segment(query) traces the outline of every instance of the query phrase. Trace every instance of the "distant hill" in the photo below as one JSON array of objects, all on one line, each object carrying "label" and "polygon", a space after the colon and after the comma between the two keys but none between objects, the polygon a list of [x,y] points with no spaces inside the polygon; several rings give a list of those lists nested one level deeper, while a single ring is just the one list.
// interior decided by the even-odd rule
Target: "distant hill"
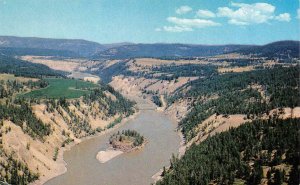
[{"label": "distant hill", "polygon": [[41,64],[37,64],[25,61],[8,56],[1,54],[0,55],[0,73],[8,73],[13,74],[17,76],[36,77],[47,76],[64,76],[64,72],[56,71],[51,69],[47,66]]},{"label": "distant hill", "polygon": [[280,41],[261,46],[255,45],[203,45],[181,44],[168,44],[164,43],[148,44],[121,43],[105,44],[101,44],[94,42],[78,39],[50,39],[46,38],[24,37],[4,36],[0,36],[0,53],[4,53],[6,55],[37,55],[50,56],[73,57],[83,57],[95,59],[122,59],[142,57],[167,58],[188,57],[203,57],[235,52],[243,54],[252,54],[267,57],[290,58],[299,57],[299,41]]},{"label": "distant hill", "polygon": [[275,42],[261,46],[254,46],[247,48],[243,48],[239,50],[236,51],[236,52],[244,54],[254,54],[259,56],[273,58],[273,57],[284,58],[282,59],[289,58],[299,58],[300,56],[300,41],[277,41],[279,42]]},{"label": "distant hill", "polygon": [[131,44],[129,45],[123,45],[116,47],[110,48],[106,50],[101,51],[94,55],[93,58],[103,58],[120,59],[140,57],[192,57],[211,56],[225,53],[234,51],[239,49],[251,47],[246,45],[201,45],[179,44]]},{"label": "distant hill", "polygon": [[41,49],[41,50],[45,49],[49,51],[52,50],[58,50],[67,52],[71,52],[74,54],[79,55],[77,56],[87,57],[96,53],[102,50],[106,49],[106,47],[98,43],[84,40],[74,39],[50,39],[46,38],[24,37],[4,36],[0,36],[0,47],[10,48],[14,48]]},{"label": "distant hill", "polygon": [[22,56],[26,55],[43,56],[47,56],[66,57],[74,57],[72,58],[82,57],[81,55],[75,52],[66,50],[55,50],[49,49],[31,48],[23,48],[5,47],[0,47],[0,54],[3,54],[9,56]]}]

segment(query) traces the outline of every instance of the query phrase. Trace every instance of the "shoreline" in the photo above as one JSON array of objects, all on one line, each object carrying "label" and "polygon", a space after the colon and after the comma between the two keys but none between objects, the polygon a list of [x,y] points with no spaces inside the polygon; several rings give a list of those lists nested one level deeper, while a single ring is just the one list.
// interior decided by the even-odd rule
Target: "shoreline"
[{"label": "shoreline", "polygon": [[120,155],[133,152],[136,151],[142,150],[148,142],[147,139],[142,145],[135,147],[127,151],[123,151],[119,149],[111,147],[107,148],[106,150],[102,150],[97,153],[96,158],[100,163],[105,163],[111,160]]},{"label": "shoreline", "polygon": [[[33,182],[29,184],[32,185],[42,185],[54,178],[58,176],[62,175],[67,172],[67,164],[64,160],[63,156],[65,151],[69,151],[70,150],[75,146],[81,143],[81,142],[107,134],[123,126],[129,121],[134,119],[143,111],[139,109],[135,109],[138,110],[132,115],[123,119],[122,119],[121,123],[120,123],[116,125],[112,128],[108,129],[94,135],[85,137],[78,139],[66,146],[62,148],[60,148],[57,159],[57,163],[59,167],[59,169],[50,174],[45,174],[44,176],[40,176],[40,178]],[[179,135],[180,139],[180,144],[178,150],[179,157],[180,156],[182,156],[186,150],[185,141],[182,134],[179,130],[174,131]],[[165,114],[171,121],[174,124],[178,125],[178,123],[175,117],[170,115],[166,114],[165,109],[161,110],[156,107],[154,111]],[[151,177],[156,183],[161,177],[161,173],[163,169],[162,167],[160,170]],[[136,151],[141,149],[144,147],[139,147],[132,151]],[[95,157],[97,160],[97,155]],[[108,160],[110,160],[114,158],[114,157],[110,159]],[[146,143],[143,145],[146,145],[147,141]],[[99,159],[98,161],[101,163]],[[124,153],[119,154],[120,155]],[[119,155],[115,156],[116,157]]]},{"label": "shoreline", "polygon": [[84,137],[80,139],[76,140],[65,147],[61,147],[59,150],[59,152],[57,158],[57,164],[59,167],[60,168],[53,172],[55,173],[49,174],[45,174],[44,176],[40,176],[39,179],[29,184],[32,185],[42,185],[49,181],[50,180],[58,176],[62,175],[67,172],[67,164],[63,158],[64,152],[71,150],[72,148],[73,147],[79,144],[84,141],[94,138],[102,136],[111,132],[123,126],[131,120],[135,119],[141,112],[140,110],[136,109],[137,111],[132,115],[123,119],[122,120],[120,123],[111,128],[105,130],[101,132],[94,135]]},{"label": "shoreline", "polygon": [[119,151],[121,150],[116,150],[109,148],[103,151],[99,151],[96,156],[96,159],[101,163],[105,163],[120,155],[124,153],[125,152]]},{"label": "shoreline", "polygon": [[[195,136],[193,139],[186,143],[183,135],[181,131],[179,130],[178,130],[176,131],[180,138],[180,145],[178,151],[179,151],[178,156],[179,159],[185,154],[186,150],[190,147],[192,143],[196,142],[198,142],[194,139],[199,137]],[[286,113],[283,115],[282,119],[284,119],[288,117],[300,117],[300,107],[296,107],[292,109],[288,113],[287,112],[288,116],[284,116]],[[155,183],[163,178],[162,177],[161,175],[163,171],[163,168],[161,168],[158,172],[153,175],[152,178],[154,180],[154,184]],[[166,114],[168,113],[164,112],[170,119],[173,123],[178,125],[178,121],[176,119],[174,115]],[[201,136],[200,142],[201,142],[207,138],[208,134]],[[222,132],[217,130],[218,126],[217,128],[213,129],[211,133]],[[296,115],[292,112],[295,110],[297,111]],[[286,109],[290,109],[291,108],[285,107],[284,110]],[[166,166],[166,170],[167,169],[171,166]],[[225,123],[225,125],[228,125],[228,123]],[[240,123],[242,124],[246,123],[245,121],[244,123]],[[277,109],[273,109],[273,111],[275,110]],[[224,124],[223,125],[224,127]]]},{"label": "shoreline", "polygon": [[[181,158],[184,154],[186,152],[187,146],[185,142],[184,136],[183,135],[181,131],[182,130],[177,130],[175,131],[180,138],[180,142],[178,150],[178,157]],[[158,110],[156,111],[162,112],[170,119],[172,123],[177,125],[178,127],[179,122],[177,121],[175,116],[166,113],[165,110]],[[154,181],[154,183],[155,183],[163,178],[162,177],[163,168],[160,169],[160,170],[151,177]],[[170,165],[166,167],[167,170],[170,166]]]},{"label": "shoreline", "polygon": [[[179,159],[185,154],[187,147],[186,143],[185,145],[185,140],[183,136],[183,135],[179,129],[178,131],[176,131],[177,134],[180,138],[180,143],[178,151],[178,157]],[[154,181],[154,183],[155,183],[160,180],[162,179],[163,168],[160,169],[160,170],[151,177]],[[170,165],[164,168],[169,169]]]}]

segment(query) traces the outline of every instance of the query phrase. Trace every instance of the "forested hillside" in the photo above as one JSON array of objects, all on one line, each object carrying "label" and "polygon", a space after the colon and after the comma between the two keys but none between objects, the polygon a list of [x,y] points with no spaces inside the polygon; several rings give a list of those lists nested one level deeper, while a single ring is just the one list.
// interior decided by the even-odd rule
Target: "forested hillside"
[{"label": "forested hillside", "polygon": [[0,53],[0,73],[9,73],[14,74],[17,76],[33,77],[50,76],[63,76],[62,72],[56,71],[55,71],[44,65],[40,64],[36,64],[25,61],[8,56],[4,55]]},{"label": "forested hillside", "polygon": [[[0,102],[0,153],[0,180],[14,185],[21,184],[27,184],[36,180],[46,172],[43,170],[51,170],[44,164],[51,165],[56,161],[58,153],[61,147],[64,147],[74,140],[95,134],[112,127],[121,122],[122,119],[134,113],[134,103],[126,99],[108,85],[102,84],[91,90],[91,92],[84,95],[80,98],[72,99],[66,99],[62,96],[57,99],[51,99],[16,96],[16,93],[22,93],[26,90],[47,87],[47,81],[42,80],[34,82],[30,81],[26,82],[11,81],[1,81],[0,88],[0,93],[1,97]],[[18,138],[25,134],[31,137],[23,140],[21,145],[16,145],[28,151],[25,156],[16,152],[9,143],[12,142],[19,142]],[[44,150],[39,157],[34,155],[34,150]],[[21,128],[22,135],[11,139],[10,136],[18,133]],[[50,158],[50,161],[40,161],[46,158]],[[32,169],[32,165],[39,166]],[[46,149],[36,148],[37,146],[41,147]],[[31,168],[27,167],[29,163]]]},{"label": "forested hillside", "polygon": [[[134,106],[134,102],[128,100],[108,85],[104,84],[95,84],[81,80],[67,79],[61,74],[43,65],[31,63],[6,56],[1,55],[0,66],[0,173],[0,181],[6,182],[13,185],[28,184],[40,178],[40,176],[55,168],[59,150],[71,142],[87,136],[93,135],[114,126],[122,121],[122,119],[131,115],[135,112]],[[36,155],[35,151],[39,151],[39,155]],[[12,73],[10,74],[1,74],[2,73]]]},{"label": "forested hillside", "polygon": [[95,42],[77,39],[50,39],[46,38],[26,37],[22,37],[4,36],[0,36],[0,47],[13,48],[23,48],[22,50],[20,49],[16,50],[18,51],[26,51],[33,50],[30,52],[34,52],[37,49],[43,52],[47,50],[49,51],[53,50],[57,51],[60,50],[61,52],[59,53],[67,53],[83,57],[87,57],[105,48],[104,46]]},{"label": "forested hillside", "polygon": [[268,120],[258,120],[243,125],[237,128],[214,136],[207,139],[198,145],[193,145],[180,160],[175,157],[171,158],[171,164],[170,169],[163,171],[163,180],[157,183],[159,185],[174,184],[178,185],[213,184],[260,184],[264,182],[266,184],[278,184],[287,183],[293,185],[299,184],[299,142],[298,138],[299,134],[300,119],[291,119],[283,120],[275,117]]},{"label": "forested hillside", "polygon": [[10,56],[23,56],[27,55],[42,56],[46,56],[65,57],[81,57],[80,55],[74,52],[66,50],[45,49],[35,48],[24,48],[6,47],[0,47],[0,53]]},{"label": "forested hillside", "polygon": [[271,43],[264,45],[204,45],[182,44],[169,44],[165,43],[145,44],[126,43],[106,44],[101,44],[94,42],[78,39],[50,39],[46,38],[24,37],[0,36],[0,52],[10,55],[25,55],[48,56],[75,57],[83,57],[97,59],[124,59],[144,57],[150,57],[170,59],[183,58],[204,57],[218,55],[228,53],[239,53],[247,55],[255,55],[260,57],[279,58],[283,59],[299,57],[299,41],[282,41]]},{"label": "forested hillside", "polygon": [[225,53],[234,51],[238,49],[250,47],[246,45],[202,45],[180,44],[131,44],[129,45],[125,45],[117,47],[109,48],[106,50],[100,51],[93,56],[93,58],[119,59],[123,59],[143,57],[189,57],[211,56]]},{"label": "forested hillside", "polygon": [[280,107],[294,107],[299,106],[300,101],[299,94],[299,76],[300,72],[298,66],[294,67],[281,67],[279,66],[272,69],[264,69],[240,73],[231,73],[219,75],[215,75],[211,77],[197,80],[191,82],[181,90],[185,90],[190,85],[190,89],[186,92],[179,91],[174,96],[169,99],[169,103],[171,103],[178,99],[185,97],[191,97],[194,101],[194,106],[190,112],[180,123],[180,128],[188,141],[196,135],[194,128],[200,123],[215,113],[224,115],[235,114],[246,114],[248,118],[252,118],[260,116],[265,113],[268,114],[270,110]]},{"label": "forested hillside", "polygon": [[279,42],[275,42],[261,46],[255,46],[244,49],[246,48],[242,48],[242,49],[236,51],[236,52],[248,55],[250,54],[260,56],[260,57],[277,58],[285,59],[290,58],[299,58],[300,56],[299,52],[300,48],[300,42],[298,41],[277,41]]}]

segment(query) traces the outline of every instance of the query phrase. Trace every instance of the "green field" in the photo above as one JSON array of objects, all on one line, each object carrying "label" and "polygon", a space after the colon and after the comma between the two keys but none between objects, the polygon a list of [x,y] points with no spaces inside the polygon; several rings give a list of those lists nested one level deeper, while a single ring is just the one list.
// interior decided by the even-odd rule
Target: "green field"
[{"label": "green field", "polygon": [[19,97],[30,98],[53,98],[57,99],[62,97],[70,99],[74,98],[78,98],[90,92],[87,88],[94,88],[99,86],[99,85],[84,81],[71,79],[51,78],[46,78],[48,79],[44,79],[50,84],[45,88],[31,91],[32,92],[25,93],[20,95]]}]

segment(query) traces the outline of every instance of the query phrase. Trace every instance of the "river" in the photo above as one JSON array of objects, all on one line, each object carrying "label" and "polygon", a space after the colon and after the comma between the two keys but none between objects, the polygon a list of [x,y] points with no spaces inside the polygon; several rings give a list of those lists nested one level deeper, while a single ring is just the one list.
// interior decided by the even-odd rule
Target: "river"
[{"label": "river", "polygon": [[[139,115],[134,119],[129,121],[122,126],[108,133],[85,141],[75,146],[70,150],[64,153],[64,159],[67,164],[67,173],[52,179],[45,184],[48,185],[147,185],[153,182],[152,176],[160,170],[164,166],[168,166],[172,153],[177,154],[180,143],[180,138],[176,132],[176,124],[171,121],[167,116],[160,112],[153,110],[146,104],[142,105],[138,104],[141,109]],[[122,154],[105,163],[100,163],[96,158],[97,153],[108,148],[108,139],[111,134],[124,129],[134,129],[144,136],[149,141],[143,149],[129,153]]]}]

